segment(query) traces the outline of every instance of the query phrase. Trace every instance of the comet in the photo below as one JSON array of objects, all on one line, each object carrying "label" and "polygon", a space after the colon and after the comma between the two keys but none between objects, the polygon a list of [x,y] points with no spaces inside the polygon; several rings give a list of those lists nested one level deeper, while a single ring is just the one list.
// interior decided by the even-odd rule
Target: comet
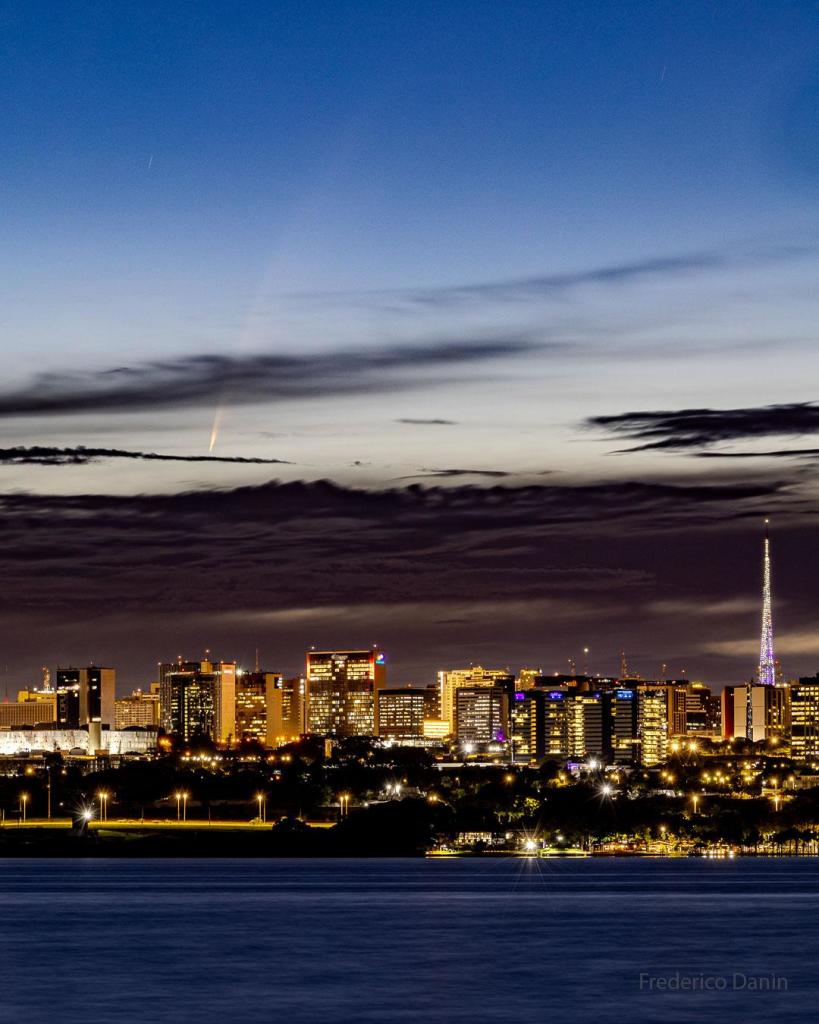
[{"label": "comet", "polygon": [[219,408],[216,412],[214,419],[210,438],[209,449],[209,453],[212,453],[216,444],[223,416],[223,409]]}]

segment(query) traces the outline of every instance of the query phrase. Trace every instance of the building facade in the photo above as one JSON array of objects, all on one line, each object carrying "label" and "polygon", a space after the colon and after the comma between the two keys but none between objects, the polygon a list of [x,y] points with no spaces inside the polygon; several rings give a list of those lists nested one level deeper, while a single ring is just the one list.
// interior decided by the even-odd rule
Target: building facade
[{"label": "building facade", "polygon": [[200,661],[179,661],[160,665],[160,714],[162,727],[167,731],[178,734],[187,740],[201,735],[221,744],[228,744],[236,740],[236,666],[234,662]]},{"label": "building facade", "polygon": [[386,667],[384,655],[375,649],[354,651],[310,651],[307,655],[307,723],[309,732],[330,736],[378,736],[378,711],[377,694],[386,684]]}]

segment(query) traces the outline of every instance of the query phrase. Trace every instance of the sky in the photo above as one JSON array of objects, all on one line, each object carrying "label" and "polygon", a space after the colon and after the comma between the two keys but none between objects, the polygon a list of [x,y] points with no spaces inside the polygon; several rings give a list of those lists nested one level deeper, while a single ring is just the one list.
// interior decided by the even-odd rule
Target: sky
[{"label": "sky", "polygon": [[437,668],[471,663],[561,671],[588,646],[592,671],[616,673],[622,649],[640,674],[687,673],[718,685],[749,679],[758,659],[762,518],[772,517],[775,643],[787,676],[819,669],[817,524],[819,240],[819,8],[813,3],[439,3],[0,4],[0,337],[5,364],[0,389],[1,687],[31,682],[44,664],[107,663],[118,666],[122,689],[148,682],[159,660],[203,651],[296,673],[307,647],[382,645],[394,684],[431,681]]}]

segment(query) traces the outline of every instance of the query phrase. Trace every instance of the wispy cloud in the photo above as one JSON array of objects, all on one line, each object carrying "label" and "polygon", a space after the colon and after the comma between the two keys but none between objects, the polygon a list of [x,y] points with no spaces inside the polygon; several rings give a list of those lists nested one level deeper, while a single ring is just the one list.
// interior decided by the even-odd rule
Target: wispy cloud
[{"label": "wispy cloud", "polygon": [[395,422],[408,425],[456,425],[456,421],[446,419],[432,418],[427,419],[421,418],[398,418]]},{"label": "wispy cloud", "polygon": [[0,464],[11,465],[30,465],[53,466],[82,465],[113,459],[120,459],[146,461],[164,461],[194,463],[224,463],[265,465],[290,464],[285,460],[270,458],[230,456],[195,455],[177,455],[117,449],[85,447],[18,446],[11,448],[0,449]]},{"label": "wispy cloud", "polygon": [[201,355],[139,364],[80,374],[43,373],[21,389],[0,393],[0,417],[156,409],[213,405],[216,398],[222,405],[251,404],[285,400],[306,400],[364,393],[376,387],[382,390],[405,390],[429,381],[434,370],[436,383],[446,383],[448,369],[457,374],[465,365],[518,356],[539,346],[527,338],[503,336],[488,340],[450,340],[436,343],[294,355],[256,354],[239,356]]}]

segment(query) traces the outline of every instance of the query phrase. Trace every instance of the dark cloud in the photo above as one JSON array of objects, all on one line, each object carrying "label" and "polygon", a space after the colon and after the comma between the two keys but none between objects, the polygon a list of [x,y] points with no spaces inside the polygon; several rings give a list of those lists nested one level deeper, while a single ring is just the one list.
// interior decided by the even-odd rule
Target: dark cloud
[{"label": "dark cloud", "polygon": [[401,418],[394,421],[398,423],[410,425],[456,425],[456,421],[445,419],[431,418],[433,419],[411,418]]},{"label": "dark cloud", "polygon": [[742,459],[765,458],[800,459],[812,460],[819,457],[819,448],[799,448],[797,449],[788,449],[770,450],[755,452],[725,452],[701,451],[696,453],[698,458],[719,459]]},{"label": "dark cloud", "polygon": [[505,478],[512,476],[510,472],[502,470],[443,468],[422,468],[418,473],[405,476],[397,479],[442,478],[452,478],[464,476],[473,476],[498,479]]},{"label": "dark cloud", "polygon": [[682,598],[696,602],[757,593],[758,581],[758,523],[764,513],[795,519],[813,507],[790,486],[782,483],[670,484],[625,482],[582,486],[411,486],[381,491],[354,490],[327,483],[276,483],[235,489],[135,496],[6,494],[0,497],[0,570],[4,583],[0,596],[6,662],[13,666],[92,658],[120,665],[124,680],[144,683],[157,659],[213,646],[228,656],[248,655],[260,641],[271,666],[296,671],[307,644],[384,644],[403,669],[391,668],[393,682],[428,674],[447,662],[485,658],[560,666],[584,644],[611,651],[614,668],[620,648],[637,646],[671,663],[675,652],[717,638],[718,621],[696,629],[679,617],[647,629],[640,610],[646,602]]},{"label": "dark cloud", "polygon": [[84,465],[111,459],[121,459],[145,461],[167,461],[193,463],[221,463],[269,465],[276,464],[291,464],[282,459],[250,457],[202,455],[172,455],[157,453],[115,449],[86,447],[18,446],[11,448],[0,449],[0,464],[13,465],[32,465],[51,466]]},{"label": "dark cloud", "polygon": [[722,442],[771,436],[797,436],[819,432],[819,405],[812,403],[792,403],[759,407],[719,410],[707,408],[670,411],[641,411],[593,417],[586,422],[591,426],[604,428],[615,434],[643,443],[630,447],[626,451],[641,451],[659,449],[686,449],[707,447]]},{"label": "dark cloud", "polygon": [[459,372],[464,366],[525,353],[537,346],[525,339],[513,337],[479,341],[451,341],[425,345],[293,355],[258,354],[241,356],[201,355],[146,363],[81,374],[42,374],[25,387],[0,394],[0,417],[28,416],[204,406],[259,403],[280,400],[303,400],[364,393],[376,387],[382,390],[402,390],[430,380],[430,371],[436,371],[434,379],[439,384],[447,381],[446,369]]}]

